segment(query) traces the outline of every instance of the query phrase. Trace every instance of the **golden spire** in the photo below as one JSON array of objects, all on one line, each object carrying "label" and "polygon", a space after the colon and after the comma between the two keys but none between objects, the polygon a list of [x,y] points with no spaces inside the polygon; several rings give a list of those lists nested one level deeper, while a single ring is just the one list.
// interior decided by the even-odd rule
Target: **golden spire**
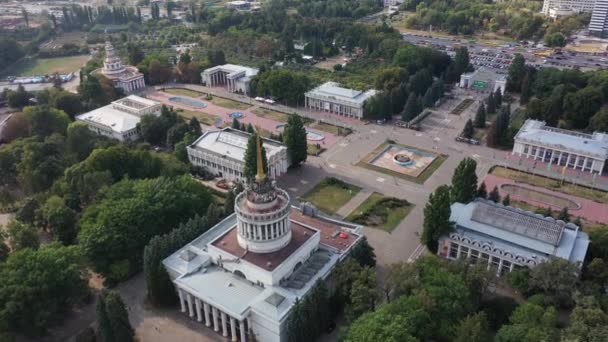
[{"label": "golden spire", "polygon": [[264,170],[262,152],[262,146],[260,137],[259,133],[259,129],[256,129],[256,155],[257,169],[257,173],[255,178],[257,182],[259,182],[263,181],[266,177]]}]

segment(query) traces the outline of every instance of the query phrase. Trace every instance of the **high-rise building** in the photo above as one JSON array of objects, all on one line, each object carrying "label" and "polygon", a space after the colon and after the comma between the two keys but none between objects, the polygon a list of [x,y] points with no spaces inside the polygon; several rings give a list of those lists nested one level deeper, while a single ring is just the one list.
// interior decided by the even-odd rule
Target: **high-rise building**
[{"label": "high-rise building", "polygon": [[541,11],[544,15],[549,16],[553,18],[561,16],[584,12],[591,12],[593,11],[596,0],[544,0],[543,5]]},{"label": "high-rise building", "polygon": [[591,19],[589,25],[589,34],[596,36],[604,37],[608,35],[608,0],[596,0]]}]

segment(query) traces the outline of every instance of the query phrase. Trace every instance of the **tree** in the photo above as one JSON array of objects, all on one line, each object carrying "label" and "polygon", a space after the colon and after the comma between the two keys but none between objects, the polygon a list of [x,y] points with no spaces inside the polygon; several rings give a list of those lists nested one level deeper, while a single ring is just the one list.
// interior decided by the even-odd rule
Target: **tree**
[{"label": "tree", "polygon": [[474,130],[473,123],[471,120],[472,119],[468,119],[464,126],[463,130],[460,135],[462,137],[469,139],[473,138],[474,134]]},{"label": "tree", "polygon": [[510,204],[510,196],[508,193],[507,196],[504,197],[502,201],[502,204],[505,206],[509,206]]},{"label": "tree", "polygon": [[306,328],[306,324],[304,315],[303,302],[297,297],[291,309],[291,312],[288,319],[287,327],[288,342],[304,342],[308,341],[306,338],[307,331]]},{"label": "tree", "polygon": [[10,250],[8,246],[4,241],[4,239],[1,235],[0,237],[0,263],[4,262],[8,257],[10,253]]},{"label": "tree", "polygon": [[563,108],[564,114],[570,126],[576,129],[582,129],[587,127],[591,119],[601,108],[603,101],[603,96],[600,90],[595,87],[589,86],[575,92],[570,92],[564,97],[563,104]]},{"label": "tree", "polygon": [[563,334],[564,340],[569,341],[579,341],[598,342],[608,340],[608,316],[599,306],[595,301],[595,299],[586,299],[586,300],[581,303],[577,303],[577,305],[570,316],[569,324]]},{"label": "tree", "polygon": [[30,95],[25,89],[22,85],[19,85],[16,91],[9,91],[6,97],[9,107],[16,108],[20,109],[29,104]]},{"label": "tree", "polygon": [[402,120],[408,122],[417,116],[420,112],[420,110],[418,106],[418,99],[415,93],[411,92],[401,114],[402,118]]},{"label": "tree", "polygon": [[55,243],[38,250],[26,249],[12,253],[0,269],[0,325],[3,331],[10,331],[28,334],[35,333],[42,333],[53,323],[62,322],[63,313],[74,304],[78,303],[87,293],[87,284],[83,267],[77,247],[62,247]]},{"label": "tree", "polygon": [[483,342],[492,340],[492,335],[490,330],[488,321],[484,312],[481,312],[476,314],[468,316],[461,320],[456,330],[454,342]]},{"label": "tree", "polygon": [[189,125],[190,131],[195,137],[199,137],[202,133],[202,131],[200,123],[196,117],[192,117],[189,122]]},{"label": "tree", "polygon": [[[248,181],[253,181],[257,173],[257,136],[258,132],[250,135],[244,157],[244,161],[243,174]],[[262,141],[260,144],[262,149],[261,153],[262,157],[264,173],[268,175],[268,161],[266,155],[266,151],[264,147]]]},{"label": "tree", "polygon": [[532,95],[531,82],[532,84],[531,75],[529,71],[527,71],[522,81],[520,89],[521,90],[520,99],[520,104],[523,105],[527,103],[530,99]]},{"label": "tree", "polygon": [[500,201],[500,194],[497,186],[495,186],[488,196],[488,199],[496,203],[499,203]]},{"label": "tree", "polygon": [[495,113],[497,109],[497,106],[495,98],[493,93],[490,93],[486,101],[487,101],[487,112],[490,113]]},{"label": "tree", "polygon": [[13,251],[20,250],[28,248],[37,249],[40,244],[38,236],[36,230],[30,225],[22,223],[16,220],[12,220],[12,221],[8,223],[6,227],[6,231],[8,239],[8,243]]},{"label": "tree", "polygon": [[482,182],[479,186],[476,193],[476,197],[486,199],[488,195],[485,183],[486,182]]},{"label": "tree", "polygon": [[482,101],[476,113],[474,120],[474,127],[477,128],[485,128],[486,126],[486,113],[485,106]]},{"label": "tree", "polygon": [[549,47],[564,47],[566,44],[566,37],[560,32],[556,32],[551,34],[545,35],[544,40],[545,45]]},{"label": "tree", "polygon": [[106,342],[114,341],[127,342],[134,340],[134,331],[128,319],[128,313],[120,295],[116,290],[103,290],[98,299],[97,312],[100,323],[100,335],[102,336],[102,340]]},{"label": "tree", "polygon": [[35,135],[39,135],[43,137],[49,136],[54,133],[58,133],[64,135],[70,122],[69,116],[65,112],[44,105],[40,106],[33,106],[25,107],[23,111],[31,126],[31,133]]},{"label": "tree", "polygon": [[509,342],[532,341],[555,341],[557,336],[556,321],[556,311],[554,307],[544,308],[539,305],[530,302],[526,302],[515,309],[510,318],[510,324],[502,326],[495,337],[495,342]]},{"label": "tree", "polygon": [[544,262],[531,269],[529,283],[531,289],[537,289],[543,292],[550,297],[553,302],[561,306],[566,306],[572,303],[572,294],[574,293],[578,279],[579,270],[578,266],[566,260],[559,258],[554,258]]},{"label": "tree", "polygon": [[237,118],[234,118],[231,125],[231,128],[238,130],[241,130],[241,124]]},{"label": "tree", "polygon": [[302,118],[296,114],[291,114],[288,118],[288,120],[283,132],[283,140],[287,148],[288,154],[290,159],[291,165],[297,167],[307,160],[307,135]]},{"label": "tree", "polygon": [[346,315],[350,322],[354,320],[366,312],[373,311],[375,307],[378,294],[375,273],[373,269],[369,267],[364,267],[361,271],[356,274],[350,292],[350,303],[346,309]]},{"label": "tree", "polygon": [[437,188],[434,193],[431,194],[427,203],[424,209],[424,215],[423,230],[421,238],[421,242],[426,245],[429,250],[433,253],[437,253],[438,244],[438,240],[442,235],[450,232],[453,228],[453,223],[449,220],[451,215],[450,202],[450,187],[446,185],[442,185]]},{"label": "tree", "polygon": [[243,191],[243,185],[239,182],[238,181],[236,185],[233,189],[229,190],[226,196],[224,203],[224,209],[223,211],[226,216],[231,214],[234,212],[235,200],[237,195]]},{"label": "tree", "polygon": [[476,168],[477,164],[474,159],[467,157],[461,161],[455,170],[452,178],[451,199],[452,204],[456,202],[465,204],[474,200],[477,193],[477,181]]},{"label": "tree", "polygon": [[104,275],[107,281],[111,283],[125,279],[133,273],[141,268],[142,251],[152,237],[169,231],[184,219],[206,211],[212,199],[207,189],[187,176],[170,178],[161,178],[138,180],[124,180],[111,186],[105,193],[104,198],[86,209],[80,222],[79,242],[83,252],[98,272]]},{"label": "tree", "polygon": [[91,153],[95,146],[97,139],[96,135],[91,131],[87,125],[81,122],[73,122],[67,127],[66,144],[66,150],[75,157],[75,161],[82,161]]},{"label": "tree", "polygon": [[514,57],[510,66],[509,67],[506,87],[508,91],[518,92],[521,90],[522,82],[525,76],[526,72],[525,58],[521,54],[517,53]]},{"label": "tree", "polygon": [[434,101],[432,92],[431,88],[428,88],[424,95],[422,99],[422,107],[425,108],[433,108],[434,106],[435,101]]},{"label": "tree", "polygon": [[44,223],[45,228],[50,229],[53,233],[56,239],[67,245],[73,243],[77,233],[75,229],[76,219],[76,214],[74,210],[65,205],[63,198],[55,195],[49,197],[45,203],[40,209],[41,216]]},{"label": "tree", "polygon": [[127,48],[129,64],[132,65],[137,65],[144,60],[145,56],[145,55],[139,45],[135,44],[128,44]]},{"label": "tree", "polygon": [[64,111],[70,118],[70,119],[74,120],[75,116],[83,111],[83,106],[81,97],[77,94],[74,94],[67,91],[61,91],[54,97],[52,103],[54,108]]},{"label": "tree", "polygon": [[570,222],[570,215],[567,207],[565,207],[561,209],[557,217],[557,220],[561,220],[565,222]]},{"label": "tree", "polygon": [[502,104],[502,94],[500,86],[499,89],[498,87],[494,93],[495,103],[496,101],[497,106],[501,106]]},{"label": "tree", "polygon": [[376,256],[374,252],[374,248],[368,243],[367,237],[363,236],[362,240],[355,246],[351,252],[350,256],[356,260],[361,266],[376,267]]},{"label": "tree", "polygon": [[23,138],[29,136],[31,130],[31,126],[29,121],[23,113],[13,113],[10,118],[6,121],[2,130],[2,142],[8,143],[19,138]]}]

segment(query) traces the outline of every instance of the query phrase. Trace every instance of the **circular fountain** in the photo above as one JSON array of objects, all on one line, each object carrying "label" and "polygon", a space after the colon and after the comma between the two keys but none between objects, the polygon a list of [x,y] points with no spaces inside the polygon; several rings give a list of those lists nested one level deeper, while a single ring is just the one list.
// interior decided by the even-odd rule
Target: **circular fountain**
[{"label": "circular fountain", "polygon": [[399,153],[394,155],[393,160],[394,163],[400,166],[404,166],[404,167],[412,165],[414,162],[409,156],[403,153]]},{"label": "circular fountain", "polygon": [[235,111],[237,112],[232,112],[228,114],[229,117],[233,119],[239,119],[243,117],[245,115],[241,112]]}]

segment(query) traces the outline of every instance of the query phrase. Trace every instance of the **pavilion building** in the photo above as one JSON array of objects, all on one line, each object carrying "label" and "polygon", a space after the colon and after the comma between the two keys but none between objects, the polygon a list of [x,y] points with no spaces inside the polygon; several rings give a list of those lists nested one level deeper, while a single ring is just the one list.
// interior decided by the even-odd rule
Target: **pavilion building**
[{"label": "pavilion building", "polygon": [[327,82],[305,93],[305,107],[312,110],[328,112],[351,118],[362,119],[364,115],[364,105],[367,100],[376,94],[376,90],[369,90],[365,92],[341,87],[338,83],[332,82]]},{"label": "pavilion building", "polygon": [[528,119],[520,129],[514,139],[513,154],[547,163],[592,173],[601,174],[606,171],[606,159],[608,159],[608,134],[597,132],[590,134],[582,133],[546,126],[545,122]]},{"label": "pavilion building", "polygon": [[249,94],[251,79],[258,73],[259,69],[244,66],[229,64],[217,66],[204,70],[201,75],[202,84],[209,87],[222,86],[226,87],[228,91],[245,94]]},{"label": "pavilion building", "polygon": [[[182,312],[231,341],[249,341],[282,342],[287,341],[287,321],[292,307],[297,298],[303,298],[317,281],[327,278],[338,263],[344,259],[361,239],[360,226],[330,219],[320,215],[314,207],[304,203],[300,209],[290,206],[290,198],[287,192],[279,188],[264,174],[260,151],[257,156],[257,175],[242,193],[238,194],[235,200],[235,212],[191,242],[162,261],[178,292]],[[261,143],[258,137],[257,142],[259,152]]]},{"label": "pavilion building", "polygon": [[137,90],[145,87],[144,75],[134,66],[124,65],[121,60],[116,54],[115,50],[110,42],[106,42],[105,49],[106,55],[103,64],[103,68],[94,70],[93,74],[99,74],[113,81],[115,87],[122,89],[125,94],[130,94]]},{"label": "pavilion building", "polygon": [[452,203],[450,221],[454,222],[454,231],[444,235],[439,239],[438,255],[451,260],[467,260],[471,263],[480,263],[487,264],[488,268],[496,270],[498,277],[521,267],[533,267],[552,258],[560,258],[580,266],[584,261],[590,241],[588,235],[580,230],[576,225],[530,212],[481,199],[478,199],[468,204]]},{"label": "pavilion building", "polygon": [[77,116],[75,121],[81,121],[88,125],[89,129],[97,134],[102,135],[122,141],[133,141],[139,139],[139,134],[137,126],[143,115],[160,115],[161,103],[134,95],[130,95],[105,106]]},{"label": "pavilion building", "polygon": [[[206,131],[203,135],[187,147],[187,153],[191,164],[202,167],[219,177],[223,178],[230,181],[244,181],[244,159],[248,141],[252,134],[228,127],[223,129]],[[286,146],[280,142],[270,139],[262,138],[262,143],[265,150],[268,161],[268,172],[270,178],[275,179],[287,172],[287,170],[290,165]]]}]

